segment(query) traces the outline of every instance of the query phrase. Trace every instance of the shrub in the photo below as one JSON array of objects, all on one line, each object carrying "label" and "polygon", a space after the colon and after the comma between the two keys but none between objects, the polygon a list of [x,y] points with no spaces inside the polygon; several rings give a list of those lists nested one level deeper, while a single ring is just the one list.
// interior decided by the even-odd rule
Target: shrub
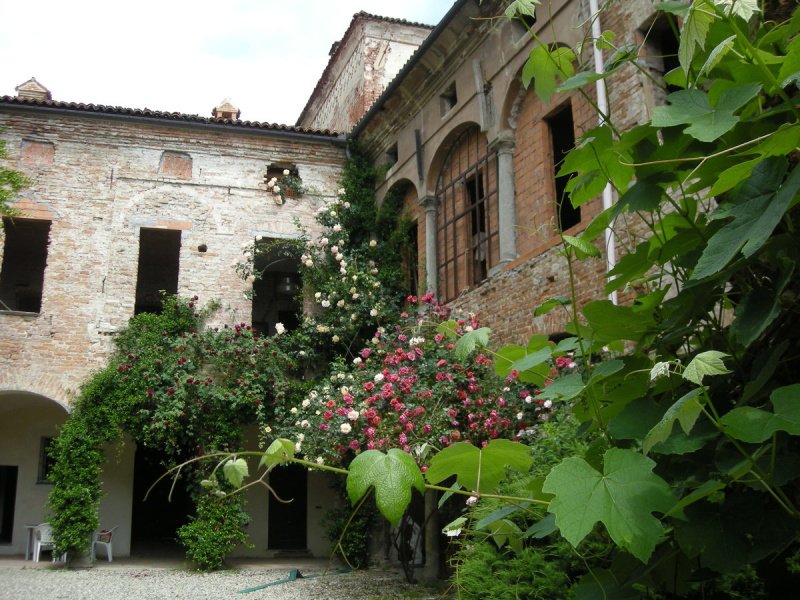
[{"label": "shrub", "polygon": [[212,570],[222,568],[225,557],[240,543],[244,543],[248,537],[244,527],[249,523],[250,517],[244,512],[240,495],[219,496],[212,494],[205,494],[198,499],[196,516],[178,530],[178,539],[186,549],[186,556],[204,570]]}]

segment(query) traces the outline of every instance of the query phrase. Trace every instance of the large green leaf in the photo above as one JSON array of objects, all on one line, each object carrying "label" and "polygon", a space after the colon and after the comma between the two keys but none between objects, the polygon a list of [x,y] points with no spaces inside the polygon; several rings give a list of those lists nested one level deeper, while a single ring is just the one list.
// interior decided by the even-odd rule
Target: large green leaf
[{"label": "large green leaf", "polygon": [[654,322],[650,314],[634,311],[631,307],[615,305],[609,300],[600,300],[588,303],[583,310],[585,316],[593,333],[595,340],[600,341],[611,341],[621,339],[637,341],[654,326]]},{"label": "large green leaf", "polygon": [[247,462],[242,458],[232,458],[223,463],[223,473],[230,484],[235,488],[240,488],[244,479],[249,475]]},{"label": "large green leaf", "polygon": [[563,536],[573,545],[579,544],[591,531],[598,521],[603,523],[616,544],[646,563],[665,529],[652,512],[667,512],[675,502],[667,483],[652,472],[656,463],[636,451],[613,448],[605,452],[603,474],[597,471],[583,459],[576,457],[568,458],[551,470],[546,479],[543,490],[554,495],[549,508],[556,516],[556,523]]},{"label": "large green leaf", "polygon": [[712,376],[730,373],[724,363],[723,359],[730,355],[717,351],[706,351],[696,355],[687,366],[683,373],[683,378],[698,385],[702,385],[703,379],[706,375]]},{"label": "large green leaf", "polygon": [[459,442],[442,450],[432,458],[425,476],[430,483],[436,484],[454,475],[457,479],[457,483],[467,490],[486,493],[493,493],[502,479],[506,476],[505,467],[510,467],[522,472],[526,472],[533,460],[530,455],[530,449],[525,445],[507,440],[497,439],[492,441],[482,449],[465,442]]},{"label": "large green leaf", "polygon": [[670,127],[688,123],[685,133],[703,142],[712,142],[733,128],[739,120],[734,113],[756,95],[760,88],[760,84],[747,84],[732,87],[722,92],[715,106],[711,105],[708,94],[696,88],[674,92],[667,97],[670,105],[655,107],[651,122],[655,127]]},{"label": "large green leaf", "polygon": [[356,457],[351,463],[346,485],[349,498],[354,505],[367,493],[370,488],[374,488],[376,505],[383,516],[394,525],[398,524],[410,501],[412,488],[417,489],[420,493],[424,493],[424,481],[419,468],[412,457],[399,449],[393,448],[385,454],[377,450],[367,450]]},{"label": "large green leaf", "polygon": [[714,9],[709,0],[694,0],[689,8],[680,38],[679,53],[679,61],[684,72],[688,74],[695,52],[703,49],[711,24],[716,18]]},{"label": "large green leaf", "polygon": [[527,88],[534,81],[534,91],[544,102],[548,102],[556,90],[558,79],[567,79],[575,73],[573,64],[576,58],[572,50],[564,47],[558,47],[551,50],[544,45],[539,44],[532,50],[523,68],[522,75],[523,85]]},{"label": "large green leaf", "polygon": [[458,360],[464,360],[470,354],[480,347],[485,347],[489,342],[489,336],[491,329],[487,327],[482,327],[478,329],[464,333],[458,340],[455,347],[455,355]]},{"label": "large green leaf", "polygon": [[291,440],[279,438],[273,441],[264,453],[259,463],[259,468],[266,466],[270,467],[275,464],[285,464],[290,459],[294,457],[295,448],[294,444]]},{"label": "large green leaf", "polygon": [[777,431],[785,431],[792,435],[800,435],[800,384],[794,384],[774,390],[770,397],[774,409],[772,413],[751,407],[745,407],[735,408],[722,417],[720,421],[726,433],[739,440],[751,443],[760,443],[768,439]]},{"label": "large green leaf", "polygon": [[672,432],[673,426],[676,420],[680,422],[681,427],[686,434],[690,433],[697,419],[702,411],[702,405],[700,401],[704,388],[695,388],[675,402],[664,414],[662,418],[646,435],[643,442],[643,450],[646,455],[654,445],[667,440]]},{"label": "large green leaf", "polygon": [[[696,281],[714,275],[723,269],[740,252],[748,258],[763,246],[795,199],[800,187],[800,166],[796,167],[775,192],[754,194],[755,181],[762,182],[764,171],[772,173],[777,162],[784,162],[777,159],[768,159],[754,170],[750,180],[753,184],[744,184],[746,190],[740,191],[742,195],[751,193],[750,199],[724,211],[722,215],[726,217],[734,217],[732,221],[717,231],[709,240],[689,280]],[[757,185],[761,189],[768,185],[775,184],[774,180]]]}]

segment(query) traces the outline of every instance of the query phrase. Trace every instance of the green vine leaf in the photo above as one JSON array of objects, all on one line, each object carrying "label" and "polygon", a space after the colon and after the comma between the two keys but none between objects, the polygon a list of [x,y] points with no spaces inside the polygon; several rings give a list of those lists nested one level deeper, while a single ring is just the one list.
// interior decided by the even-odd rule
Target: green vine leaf
[{"label": "green vine leaf", "polygon": [[747,21],[756,13],[759,12],[758,0],[715,0],[715,4],[723,8],[726,15],[735,15],[740,17]]},{"label": "green vine leaf", "polygon": [[346,485],[348,495],[353,505],[367,493],[370,488],[374,488],[377,508],[390,523],[397,525],[410,502],[412,488],[417,489],[420,493],[424,493],[424,481],[418,466],[410,455],[394,447],[385,454],[377,450],[367,450],[356,457],[351,463]]},{"label": "green vine leaf", "polygon": [[264,453],[259,463],[259,468],[266,467],[268,468],[276,464],[286,464],[290,459],[294,457],[295,449],[294,443],[290,440],[281,438],[273,441]]},{"label": "green vine leaf", "polygon": [[770,396],[774,411],[773,413],[750,407],[735,408],[722,417],[720,421],[726,433],[739,440],[750,443],[761,443],[768,439],[777,431],[784,431],[792,435],[800,435],[800,383],[776,389]]},{"label": "green vine leaf", "polygon": [[499,484],[506,476],[505,467],[510,467],[521,472],[526,472],[533,460],[528,447],[523,444],[501,439],[494,439],[482,449],[465,442],[459,442],[442,450],[432,458],[425,476],[431,484],[437,484],[453,475],[457,477],[457,483],[467,490],[486,493],[493,493]]},{"label": "green vine leaf", "polygon": [[714,8],[708,0],[694,0],[690,6],[684,22],[678,53],[680,64],[684,72],[688,75],[692,60],[697,49],[702,50],[711,25],[716,18]]},{"label": "green vine leaf", "polygon": [[578,254],[580,255],[599,258],[601,254],[597,247],[589,242],[578,237],[567,235],[563,235],[562,238],[567,244],[577,250]]},{"label": "green vine leaf", "polygon": [[796,167],[781,185],[775,190],[775,182],[782,180],[782,168],[786,167],[783,159],[768,159],[755,168],[749,180],[743,184],[742,192],[748,199],[719,214],[716,218],[733,217],[732,221],[716,232],[709,240],[689,280],[697,281],[716,274],[724,268],[740,252],[748,258],[763,246],[780,221],[800,190],[800,167]]},{"label": "green vine leaf", "polygon": [[666,96],[670,106],[660,106],[653,109],[652,125],[658,127],[667,127],[688,124],[684,132],[702,142],[712,142],[732,129],[740,119],[734,113],[756,95],[761,88],[761,84],[752,83],[733,87],[722,92],[715,106],[711,105],[708,94],[696,88],[678,91]]},{"label": "green vine leaf", "polygon": [[555,495],[548,508],[556,517],[556,523],[563,536],[575,547],[590,533],[597,521],[603,523],[616,544],[628,551],[645,564],[665,530],[653,512],[666,513],[675,502],[667,483],[652,472],[656,463],[639,453],[631,450],[611,449],[605,452],[603,473],[598,472],[582,458],[574,457],[568,458],[552,469],[543,486],[544,491]]},{"label": "green vine leaf", "polygon": [[677,401],[668,409],[659,422],[646,435],[643,442],[643,452],[647,455],[653,446],[668,439],[672,432],[675,421],[678,420],[684,432],[688,435],[691,431],[702,410],[700,398],[705,389],[701,388],[695,388]]},{"label": "green vine leaf", "polygon": [[482,327],[478,329],[464,333],[459,339],[455,346],[455,355],[458,360],[463,360],[477,348],[487,346],[489,342],[489,336],[491,329],[487,327]]},{"label": "green vine leaf", "polygon": [[534,16],[536,7],[540,4],[540,0],[513,0],[505,10],[505,14],[507,18],[512,19],[522,15]]},{"label": "green vine leaf", "polygon": [[690,361],[683,373],[683,378],[697,385],[702,385],[703,378],[707,375],[711,376],[731,373],[725,366],[723,359],[730,355],[717,351],[707,351],[698,354]]},{"label": "green vine leaf", "polygon": [[243,481],[249,474],[248,466],[246,462],[243,458],[232,459],[226,461],[223,465],[223,473],[230,484],[235,488],[241,487]]},{"label": "green vine leaf", "polygon": [[535,81],[535,92],[544,102],[548,102],[555,92],[557,85],[557,78],[567,79],[575,73],[573,64],[576,59],[574,52],[570,48],[558,47],[552,50],[543,45],[539,45],[531,51],[522,71],[522,83],[527,88]]}]

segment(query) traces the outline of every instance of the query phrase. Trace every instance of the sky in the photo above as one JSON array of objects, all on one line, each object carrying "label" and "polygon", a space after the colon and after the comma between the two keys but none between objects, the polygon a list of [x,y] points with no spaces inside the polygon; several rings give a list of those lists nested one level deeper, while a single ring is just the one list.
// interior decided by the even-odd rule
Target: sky
[{"label": "sky", "polygon": [[185,0],[72,0],[28,0],[0,2],[0,95],[16,95],[15,87],[33,77],[50,90],[55,101],[90,103],[210,116],[212,108],[228,97],[241,109],[241,119],[271,123],[294,124],[327,64],[331,45],[342,37],[355,13],[360,11],[434,25],[443,17],[455,0]]}]

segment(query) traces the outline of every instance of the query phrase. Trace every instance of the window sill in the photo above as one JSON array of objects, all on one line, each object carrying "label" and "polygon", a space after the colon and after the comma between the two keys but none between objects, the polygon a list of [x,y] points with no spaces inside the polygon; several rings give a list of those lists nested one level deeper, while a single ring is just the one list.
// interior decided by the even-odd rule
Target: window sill
[{"label": "window sill", "polygon": [[6,315],[33,318],[40,316],[41,312],[35,312],[12,310],[0,309],[0,315]]}]

